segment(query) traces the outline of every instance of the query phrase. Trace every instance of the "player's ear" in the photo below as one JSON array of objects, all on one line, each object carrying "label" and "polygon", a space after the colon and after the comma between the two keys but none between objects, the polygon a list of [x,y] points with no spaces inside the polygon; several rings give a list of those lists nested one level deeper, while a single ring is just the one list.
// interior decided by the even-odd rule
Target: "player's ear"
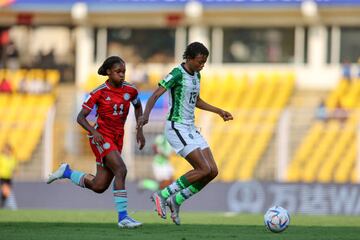
[{"label": "player's ear", "polygon": [[107,75],[110,75],[111,71],[112,70],[108,69],[106,71]]}]

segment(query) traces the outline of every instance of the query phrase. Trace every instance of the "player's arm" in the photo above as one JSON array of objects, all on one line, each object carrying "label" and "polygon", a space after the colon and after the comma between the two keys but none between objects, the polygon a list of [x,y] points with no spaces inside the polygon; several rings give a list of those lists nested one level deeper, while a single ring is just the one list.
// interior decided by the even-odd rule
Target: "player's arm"
[{"label": "player's arm", "polygon": [[105,143],[103,136],[92,126],[90,124],[87,120],[86,117],[90,114],[91,110],[86,108],[82,108],[77,117],[77,122],[87,131],[91,134],[93,138],[95,143],[101,145]]},{"label": "player's arm", "polygon": [[160,86],[153,92],[153,93],[148,100],[145,108],[143,116],[139,118],[138,125],[138,127],[142,127],[144,125],[148,123],[150,113],[156,102],[162,94],[166,92],[167,91],[164,87]]},{"label": "player's arm", "polygon": [[219,115],[223,118],[224,121],[233,120],[232,114],[228,112],[222,109],[221,109],[209,104],[200,98],[200,96],[198,96],[196,103],[196,107],[203,110],[215,113]]},{"label": "player's arm", "polygon": [[[139,123],[139,118],[142,117],[143,113],[141,101],[137,101],[136,104],[132,105],[134,106],[134,112],[137,124],[137,127]],[[138,127],[137,128],[137,132],[136,136],[140,151],[145,145],[145,138],[143,134],[143,130],[142,127]]]}]

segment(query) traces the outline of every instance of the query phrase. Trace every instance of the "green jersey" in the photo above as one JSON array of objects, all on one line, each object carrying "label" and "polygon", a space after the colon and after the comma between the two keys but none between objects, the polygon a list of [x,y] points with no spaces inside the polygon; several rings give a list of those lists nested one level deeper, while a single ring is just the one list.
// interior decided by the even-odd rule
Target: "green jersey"
[{"label": "green jersey", "polygon": [[194,112],[197,99],[200,89],[200,73],[196,72],[192,75],[186,71],[182,65],[179,65],[172,70],[164,79],[160,81],[159,85],[165,88],[169,93],[169,107],[168,120],[180,123],[187,124],[194,124],[195,117]]}]

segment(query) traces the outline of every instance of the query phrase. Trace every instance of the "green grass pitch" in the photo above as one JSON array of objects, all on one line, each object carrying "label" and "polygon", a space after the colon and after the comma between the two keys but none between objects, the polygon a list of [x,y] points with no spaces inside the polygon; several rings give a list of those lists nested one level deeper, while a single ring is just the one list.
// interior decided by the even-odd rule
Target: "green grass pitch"
[{"label": "green grass pitch", "polygon": [[181,213],[182,226],[175,226],[170,219],[163,220],[158,217],[155,212],[139,212],[131,213],[132,216],[145,224],[139,229],[118,229],[116,223],[116,215],[113,211],[45,210],[22,210],[16,211],[0,210],[0,239],[9,240],[17,239],[36,240],[68,240],[72,239],[77,240],[123,239],[176,240],[204,239],[208,240],[227,239],[255,240],[262,239],[290,240],[294,239],[305,240],[330,240],[334,239],[345,240],[352,239],[356,240],[360,239],[360,217],[340,216],[314,216],[292,215],[290,227],[285,232],[276,234],[265,230],[262,215],[254,215],[244,214],[232,215],[220,213],[187,212]]}]

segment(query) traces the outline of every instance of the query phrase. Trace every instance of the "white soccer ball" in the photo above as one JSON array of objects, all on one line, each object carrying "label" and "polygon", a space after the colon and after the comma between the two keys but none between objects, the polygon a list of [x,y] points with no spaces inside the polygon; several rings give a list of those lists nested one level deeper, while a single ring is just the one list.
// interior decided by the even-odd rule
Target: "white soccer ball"
[{"label": "white soccer ball", "polygon": [[264,223],[267,229],[268,229],[272,232],[277,233],[279,233],[283,231],[289,226],[290,222],[290,216],[287,210],[279,206],[274,206],[270,208],[269,208],[265,214],[264,217]]}]

